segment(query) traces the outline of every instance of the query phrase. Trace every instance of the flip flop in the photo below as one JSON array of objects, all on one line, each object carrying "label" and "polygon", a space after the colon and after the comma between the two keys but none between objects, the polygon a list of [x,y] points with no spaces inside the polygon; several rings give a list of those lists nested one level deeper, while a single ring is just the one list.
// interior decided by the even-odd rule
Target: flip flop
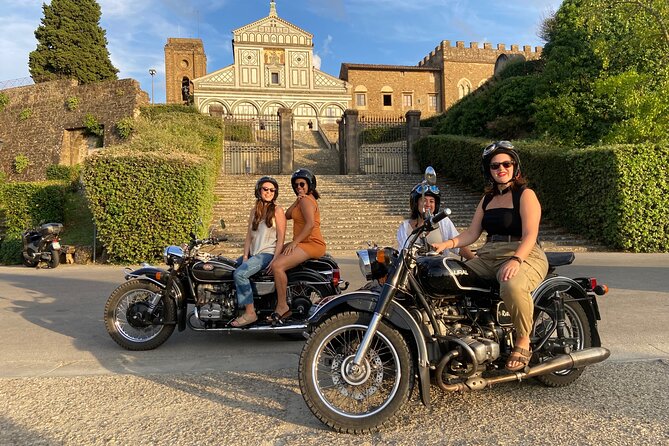
[{"label": "flip flop", "polygon": [[230,323],[230,326],[237,328],[243,327],[253,323],[257,321],[257,316],[254,317],[256,318],[252,318],[245,313],[243,313],[243,314],[234,320]]},{"label": "flip flop", "polygon": [[289,310],[282,314],[276,313],[278,312],[273,312],[267,319],[268,322],[271,322],[272,325],[277,325],[277,324],[281,325],[285,322],[283,321],[291,316],[292,316],[292,312],[293,311]]}]

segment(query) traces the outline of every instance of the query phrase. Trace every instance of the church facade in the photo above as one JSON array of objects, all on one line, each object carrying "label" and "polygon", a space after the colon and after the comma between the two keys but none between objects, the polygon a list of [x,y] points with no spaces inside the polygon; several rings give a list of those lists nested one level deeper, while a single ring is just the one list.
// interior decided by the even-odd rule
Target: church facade
[{"label": "church facade", "polygon": [[334,124],[346,109],[357,109],[362,116],[399,118],[409,110],[419,110],[423,118],[442,113],[460,99],[482,85],[512,59],[528,60],[540,58],[542,48],[512,45],[508,50],[504,44],[493,45],[473,42],[467,47],[459,40],[454,46],[444,40],[415,66],[408,66],[342,63],[338,79],[314,67],[313,35],[278,17],[275,1],[271,0],[268,16],[233,31],[233,64],[210,73],[206,73],[206,57],[201,39],[169,39],[165,49],[167,103],[192,102],[200,112],[216,116],[256,118],[276,114],[279,108],[292,109],[295,129],[315,128],[321,124]]}]

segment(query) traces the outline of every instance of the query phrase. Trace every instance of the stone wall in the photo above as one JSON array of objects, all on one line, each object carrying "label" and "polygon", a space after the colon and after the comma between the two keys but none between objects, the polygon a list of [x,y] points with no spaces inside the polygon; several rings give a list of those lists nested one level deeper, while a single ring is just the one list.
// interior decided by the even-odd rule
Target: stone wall
[{"label": "stone wall", "polygon": [[193,80],[207,74],[207,60],[203,45],[202,40],[198,38],[168,38],[168,41],[164,48],[165,56],[166,104],[181,104],[185,102],[183,98],[183,79],[188,78],[189,94],[193,95]]},{"label": "stone wall", "polygon": [[[138,82],[132,79],[119,80],[80,85],[74,80],[54,81],[0,91],[9,98],[9,103],[0,113],[0,140],[2,144],[0,154],[0,168],[10,180],[29,181],[45,179],[47,167],[53,164],[71,165],[80,162],[87,154],[101,146],[117,144],[121,141],[116,130],[116,123],[123,118],[135,116],[139,113],[139,107],[148,104],[148,94],[141,90]],[[103,126],[104,133],[102,139],[86,135],[84,121],[89,113]],[[15,173],[14,162],[17,155],[25,155],[29,161],[29,167],[21,174]]]}]

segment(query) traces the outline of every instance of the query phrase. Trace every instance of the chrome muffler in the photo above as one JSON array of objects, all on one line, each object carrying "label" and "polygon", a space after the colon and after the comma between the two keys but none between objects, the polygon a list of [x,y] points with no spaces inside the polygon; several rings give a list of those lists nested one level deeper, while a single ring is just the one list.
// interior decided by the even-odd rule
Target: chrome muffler
[{"label": "chrome muffler", "polygon": [[544,362],[536,365],[524,371],[519,371],[489,378],[477,377],[471,378],[464,382],[452,384],[444,384],[440,376],[436,376],[437,384],[442,390],[449,391],[458,391],[481,390],[494,384],[515,381],[521,381],[525,379],[564,370],[583,367],[603,361],[610,356],[610,351],[602,347],[594,347],[582,350],[567,354],[559,355]]}]

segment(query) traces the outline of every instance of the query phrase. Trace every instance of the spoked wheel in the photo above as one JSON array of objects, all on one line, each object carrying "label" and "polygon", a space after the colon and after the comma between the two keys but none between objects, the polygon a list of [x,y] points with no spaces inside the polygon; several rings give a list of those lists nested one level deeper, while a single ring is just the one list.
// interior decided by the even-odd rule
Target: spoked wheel
[{"label": "spoked wheel", "polygon": [[[591,347],[592,339],[588,318],[579,303],[566,296],[564,300],[565,322],[565,337],[561,339],[557,336],[556,322],[553,316],[547,312],[535,310],[535,318],[532,337],[542,339],[549,333],[549,339],[540,350],[536,351],[534,356],[541,363],[560,353],[553,353],[558,350],[560,345],[567,344],[571,346],[572,351],[580,350]],[[537,376],[536,379],[543,384],[550,387],[560,387],[568,385],[575,381],[583,372],[585,368],[576,368],[557,371],[546,375]]]},{"label": "spoked wheel", "polygon": [[[322,292],[317,288],[311,285],[300,282],[296,282],[288,285],[287,292],[287,298],[291,308],[292,314],[290,319],[295,320],[306,320],[311,306],[318,302],[324,297]],[[278,333],[282,338],[293,341],[304,341],[304,337],[302,333]]]},{"label": "spoked wheel", "polygon": [[[149,301],[155,294],[161,291],[159,287],[152,283],[137,280],[133,280],[124,283],[115,289],[108,299],[105,307],[104,320],[106,328],[110,336],[121,346],[129,350],[148,350],[156,348],[166,341],[175,329],[175,325],[153,325],[143,317],[149,308]],[[166,321],[175,321],[176,305],[170,298],[166,303],[163,297],[153,313],[153,319],[160,318]]]},{"label": "spoked wheel", "polygon": [[308,407],[323,423],[340,432],[351,433],[373,432],[390,423],[409,398],[413,382],[413,365],[406,342],[399,332],[382,322],[360,367],[356,368],[352,362],[365,333],[370,319],[368,315],[354,312],[348,312],[333,316],[317,328],[302,350],[299,363],[299,381],[302,394]]}]

